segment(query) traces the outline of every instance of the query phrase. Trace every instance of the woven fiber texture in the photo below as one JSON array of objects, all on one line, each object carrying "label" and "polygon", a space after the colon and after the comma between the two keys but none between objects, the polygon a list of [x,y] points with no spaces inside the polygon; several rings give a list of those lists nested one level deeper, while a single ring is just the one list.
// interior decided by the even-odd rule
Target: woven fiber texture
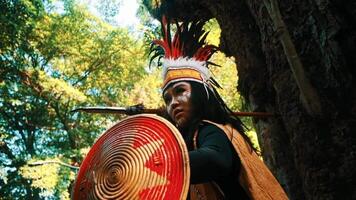
[{"label": "woven fiber texture", "polygon": [[166,200],[185,199],[187,195],[189,184],[189,162],[188,153],[183,140],[178,130],[166,120],[155,115],[142,114],[129,117],[117,123],[106,131],[100,136],[92,147],[81,165],[75,184],[73,194],[73,199],[125,199],[130,200],[139,199],[143,200],[154,199],[168,199]]}]

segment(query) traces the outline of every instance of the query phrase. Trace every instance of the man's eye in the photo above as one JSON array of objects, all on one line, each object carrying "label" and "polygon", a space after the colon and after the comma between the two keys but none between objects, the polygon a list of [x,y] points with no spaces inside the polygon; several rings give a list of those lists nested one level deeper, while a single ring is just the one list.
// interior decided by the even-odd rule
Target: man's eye
[{"label": "man's eye", "polygon": [[179,88],[176,88],[176,93],[182,93],[186,90],[185,89],[181,87],[177,87]]},{"label": "man's eye", "polygon": [[164,102],[167,104],[171,101],[171,97],[169,96],[164,96]]}]

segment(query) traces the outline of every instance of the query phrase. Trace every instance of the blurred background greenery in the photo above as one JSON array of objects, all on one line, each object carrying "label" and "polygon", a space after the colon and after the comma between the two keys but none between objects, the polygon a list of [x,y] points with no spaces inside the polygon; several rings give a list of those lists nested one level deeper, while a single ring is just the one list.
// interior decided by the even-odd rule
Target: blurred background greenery
[{"label": "blurred background greenery", "polygon": [[[151,18],[141,1],[105,0],[87,1],[69,0],[1,0],[0,35],[0,199],[69,199],[72,185],[81,162],[95,140],[108,126],[124,116],[103,115],[82,113],[70,113],[74,108],[84,106],[124,106],[142,103],[149,108],[155,108],[162,105],[160,90],[161,79],[160,70],[155,68],[148,69],[148,53],[151,40],[159,37],[159,23]],[[221,66],[213,69],[214,76],[224,89],[219,91],[232,110],[244,109],[243,102],[236,90],[237,74],[234,60],[219,53],[213,57],[213,61]],[[216,21],[211,19],[204,27],[210,31],[207,41],[219,46],[220,28]],[[243,118],[254,143],[258,145],[250,118]],[[133,13],[133,18],[128,15]]]}]

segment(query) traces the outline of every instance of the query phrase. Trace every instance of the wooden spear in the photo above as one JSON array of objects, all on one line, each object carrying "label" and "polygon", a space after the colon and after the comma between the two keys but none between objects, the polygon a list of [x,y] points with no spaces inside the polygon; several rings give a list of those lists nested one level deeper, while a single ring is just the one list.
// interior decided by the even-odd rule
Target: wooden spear
[{"label": "wooden spear", "polygon": [[[126,107],[80,107],[73,110],[71,111],[74,112],[84,112],[91,113],[110,114],[119,114],[132,115],[144,113],[153,114],[162,114],[163,110],[161,109],[154,109],[144,108],[143,104],[139,104],[137,105]],[[271,117],[276,115],[272,113],[262,112],[234,112],[232,113],[236,116],[249,117],[260,117],[258,118]]]}]

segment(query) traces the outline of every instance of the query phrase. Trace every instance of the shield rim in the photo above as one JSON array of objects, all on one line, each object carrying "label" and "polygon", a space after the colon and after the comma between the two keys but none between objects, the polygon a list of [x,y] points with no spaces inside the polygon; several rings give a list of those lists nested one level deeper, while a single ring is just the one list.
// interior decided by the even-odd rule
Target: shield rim
[{"label": "shield rim", "polygon": [[[99,135],[94,142],[89,151],[86,155],[84,159],[81,164],[81,167],[84,163],[89,162],[86,158],[92,150],[92,148],[101,137],[109,130],[119,123],[130,119],[135,118],[141,117],[154,119],[159,121],[165,124],[172,132],[178,144],[182,154],[183,169],[184,177],[182,189],[180,196],[180,199],[184,199],[187,198],[190,182],[190,171],[189,162],[190,164],[188,150],[181,134],[179,131],[171,122],[164,118],[155,114],[135,114],[137,115],[128,116],[121,120],[119,120],[108,126],[109,127]],[[72,192],[72,197],[74,200],[74,195],[79,189],[80,184],[77,181],[80,174],[83,173],[80,167],[79,170],[77,174],[75,179],[75,183]]]}]

